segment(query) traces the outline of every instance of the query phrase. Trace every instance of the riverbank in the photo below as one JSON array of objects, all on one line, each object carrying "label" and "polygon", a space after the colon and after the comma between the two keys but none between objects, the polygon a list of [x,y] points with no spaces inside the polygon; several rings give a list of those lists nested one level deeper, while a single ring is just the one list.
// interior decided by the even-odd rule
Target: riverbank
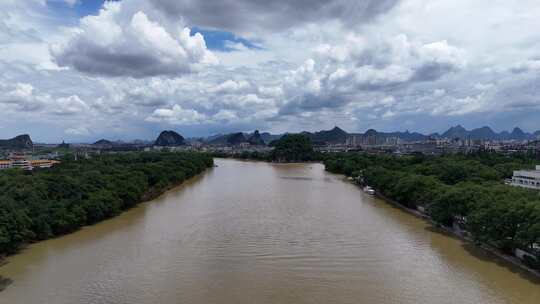
[{"label": "riverbank", "polygon": [[[174,183],[162,188],[153,187],[143,194],[142,193],[141,199],[128,208],[121,210],[121,212],[113,216],[91,224],[82,226],[74,230],[64,234],[58,235],[54,237],[42,240],[32,241],[20,245],[18,250],[10,254],[0,256],[0,267],[9,262],[7,260],[10,256],[15,255],[21,251],[26,249],[29,245],[43,241],[56,238],[75,233],[81,229],[92,226],[98,224],[104,220],[107,220],[119,216],[133,208],[136,208],[138,205],[149,202],[157,198],[171,190],[187,183],[193,179],[197,178],[208,170],[213,167],[209,167],[185,180],[175,183]],[[1,287],[3,282],[0,275],[0,292],[2,289]]]},{"label": "riverbank", "polygon": [[540,272],[525,265],[521,260],[514,256],[509,255],[490,245],[489,244],[479,243],[471,238],[460,233],[449,227],[447,227],[435,221],[427,214],[416,209],[409,208],[392,199],[388,198],[376,189],[376,196],[387,203],[400,209],[401,210],[424,220],[434,227],[441,230],[450,235],[483,250],[508,263],[525,271],[529,274],[534,276],[538,279],[540,279]]},{"label": "riverbank", "polygon": [[[142,196],[140,201],[131,207],[123,210],[118,214],[112,217],[103,220],[108,220],[120,216],[126,212],[142,204],[147,203],[156,199],[170,191],[187,183],[197,178],[202,174],[203,174],[213,167],[208,167],[206,169],[191,177],[190,178],[178,183],[172,184],[164,188],[155,188],[151,189],[144,194]],[[20,253],[29,247],[29,245],[56,238],[60,238],[71,234],[76,233],[82,229],[87,227],[91,227],[98,224],[102,222],[102,221],[91,224],[83,226],[74,231],[64,234],[56,236],[53,238],[22,244],[20,248],[15,252],[8,255],[0,256],[0,268],[5,265],[9,263],[9,257],[16,255]],[[0,293],[13,283],[13,280],[9,278],[0,275]]]},{"label": "riverbank", "polygon": [[[351,176],[360,183],[369,185],[408,208],[417,209],[426,213],[435,224],[450,227],[472,239],[474,243],[481,242],[485,248],[524,268],[533,269],[536,273],[540,268],[540,232],[537,225],[540,218],[540,197],[538,191],[505,185],[502,181],[512,175],[512,169],[525,167],[537,160],[525,155],[509,156],[487,151],[479,153],[432,156],[418,155],[406,156],[355,154],[338,154],[328,157],[325,161],[326,170]],[[517,263],[510,256],[517,256],[523,262]]]},{"label": "riverbank", "polygon": [[0,276],[0,292],[2,291],[10,285],[13,281],[11,279]]},{"label": "riverbank", "polygon": [[4,232],[4,237],[0,239],[0,256],[12,255],[22,249],[28,244],[72,233],[85,226],[91,225],[116,216],[141,203],[153,199],[168,190],[181,184],[185,181],[213,166],[213,159],[206,154],[186,153],[141,153],[109,154],[78,161],[67,159],[60,165],[50,170],[42,170],[27,174],[17,171],[1,172],[0,177],[0,207],[4,211],[0,216],[0,231]]}]

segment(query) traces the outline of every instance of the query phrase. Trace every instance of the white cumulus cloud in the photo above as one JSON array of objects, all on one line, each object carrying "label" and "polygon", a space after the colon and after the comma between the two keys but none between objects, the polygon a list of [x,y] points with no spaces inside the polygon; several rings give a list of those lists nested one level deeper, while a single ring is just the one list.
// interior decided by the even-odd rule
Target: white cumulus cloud
[{"label": "white cumulus cloud", "polygon": [[203,122],[207,120],[207,116],[196,111],[192,109],[184,109],[179,105],[175,105],[171,108],[160,108],[155,110],[151,115],[146,118],[146,121],[152,122],[156,122],[165,123],[176,125],[186,125],[197,124]]},{"label": "white cumulus cloud", "polygon": [[81,19],[80,26],[75,32],[72,38],[62,45],[56,45],[52,47],[52,53],[56,62],[59,66],[73,68],[83,73],[108,76],[129,76],[138,78],[152,76],[164,75],[177,76],[197,72],[208,66],[216,65],[218,61],[217,57],[207,49],[203,36],[198,33],[192,36],[189,28],[177,28],[160,23],[159,20],[151,20],[147,14],[141,10],[132,12],[135,7],[128,7],[134,1],[120,2],[106,2],[97,16],[87,16]]},{"label": "white cumulus cloud", "polygon": [[66,134],[71,135],[82,136],[86,136],[90,134],[90,132],[88,129],[88,128],[80,126],[81,127],[75,127],[69,128],[64,131],[65,133]]}]

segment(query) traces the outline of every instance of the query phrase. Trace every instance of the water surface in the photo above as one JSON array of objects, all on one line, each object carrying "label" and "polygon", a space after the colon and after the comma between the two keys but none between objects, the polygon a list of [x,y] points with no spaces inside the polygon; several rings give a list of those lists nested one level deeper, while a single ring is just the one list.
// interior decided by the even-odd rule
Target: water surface
[{"label": "water surface", "polygon": [[279,165],[229,160],[216,160],[219,166],[155,200],[131,210],[118,217],[67,236],[35,244],[19,254],[10,258],[7,265],[0,267],[0,275],[12,278],[15,282],[0,294],[0,303],[96,304],[101,303],[129,304],[158,303],[206,304],[211,303],[237,304],[246,303],[467,303],[540,303],[540,284],[522,272],[450,237],[434,231],[426,223],[379,200],[365,195],[355,186],[344,181],[342,176],[327,173],[321,164],[299,164]]}]

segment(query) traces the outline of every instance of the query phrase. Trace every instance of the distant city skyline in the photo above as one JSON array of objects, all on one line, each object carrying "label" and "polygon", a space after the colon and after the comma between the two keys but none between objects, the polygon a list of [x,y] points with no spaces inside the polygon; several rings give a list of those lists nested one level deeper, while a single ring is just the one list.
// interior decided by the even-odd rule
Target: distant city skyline
[{"label": "distant city skyline", "polygon": [[540,19],[538,0],[478,1],[460,0],[315,0],[311,1],[133,0],[5,0],[0,2],[0,113],[0,139],[27,133],[37,142],[89,142],[102,138],[128,140],[154,138],[161,130],[172,129],[190,137],[259,129],[275,133],[322,130],[337,125],[351,133],[374,129],[385,132],[410,130],[426,134],[440,132],[459,124],[469,129],[487,126],[498,132],[518,127],[530,133],[540,129],[540,43]]}]

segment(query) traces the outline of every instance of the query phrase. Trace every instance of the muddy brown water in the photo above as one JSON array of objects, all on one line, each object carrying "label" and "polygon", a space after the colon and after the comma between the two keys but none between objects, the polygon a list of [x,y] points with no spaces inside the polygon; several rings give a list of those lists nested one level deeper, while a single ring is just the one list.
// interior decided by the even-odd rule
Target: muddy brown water
[{"label": "muddy brown water", "polygon": [[66,236],[32,245],[21,253],[8,259],[8,263],[0,268],[0,275],[11,278],[14,282],[0,294],[0,303],[43,303],[66,304],[211,303],[437,303],[540,303],[540,282],[517,269],[461,241],[436,231],[423,221],[370,196],[366,196],[359,188],[345,181],[343,176],[327,173],[321,164],[273,164],[216,159],[217,167],[152,201],[141,205],[115,218]]}]

